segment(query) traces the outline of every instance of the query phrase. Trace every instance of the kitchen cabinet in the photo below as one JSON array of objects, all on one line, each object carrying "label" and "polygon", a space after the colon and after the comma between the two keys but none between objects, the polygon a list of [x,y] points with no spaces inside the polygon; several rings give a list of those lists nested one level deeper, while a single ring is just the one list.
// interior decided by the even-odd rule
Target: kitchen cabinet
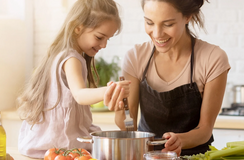
[{"label": "kitchen cabinet", "polygon": [[226,147],[226,143],[228,142],[239,141],[244,141],[244,129],[218,129],[220,128],[216,129],[216,127],[213,131],[214,138],[214,142],[211,144],[214,146],[218,149],[222,149],[222,148]]},{"label": "kitchen cabinet", "polygon": [[214,143],[213,141],[212,145],[219,149],[221,149],[226,146],[227,141],[228,142],[237,141],[244,141],[244,116],[225,116],[219,115],[216,120],[213,132],[214,138]]}]

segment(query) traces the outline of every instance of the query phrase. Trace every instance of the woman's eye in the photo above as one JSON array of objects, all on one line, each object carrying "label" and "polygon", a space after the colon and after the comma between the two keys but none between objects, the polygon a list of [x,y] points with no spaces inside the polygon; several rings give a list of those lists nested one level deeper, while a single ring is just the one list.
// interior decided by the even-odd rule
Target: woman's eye
[{"label": "woman's eye", "polygon": [[170,27],[174,25],[172,24],[165,24],[166,27]]}]

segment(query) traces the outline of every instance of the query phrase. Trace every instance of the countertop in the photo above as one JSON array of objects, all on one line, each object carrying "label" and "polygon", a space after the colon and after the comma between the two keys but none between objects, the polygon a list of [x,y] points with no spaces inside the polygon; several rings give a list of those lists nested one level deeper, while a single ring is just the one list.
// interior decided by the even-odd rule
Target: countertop
[{"label": "countertop", "polygon": [[244,116],[232,116],[218,115],[215,123],[214,128],[223,129],[240,129],[244,130]]},{"label": "countertop", "polygon": [[[1,112],[3,125],[7,132],[8,137],[12,137],[9,139],[7,139],[7,153],[8,153],[16,160],[36,160],[38,159],[34,159],[21,155],[18,151],[17,147],[18,135],[18,129],[20,128],[21,122],[16,111],[16,109],[12,109],[4,111]],[[215,129],[231,129],[244,131],[244,116],[227,116],[219,115],[216,120],[216,122],[214,126]],[[104,111],[102,112],[93,112],[92,114],[94,123],[102,128],[102,130],[117,130],[118,128],[115,124],[114,120],[115,114],[114,112],[108,111]]]},{"label": "countertop", "polygon": [[[218,115],[215,123],[214,128],[235,129],[244,129],[244,116],[230,116]],[[115,113],[111,111],[105,111],[101,112],[92,112],[92,115],[94,124],[102,124],[115,125],[114,119],[115,115]],[[2,119],[20,120],[15,109],[9,109],[11,110],[3,111],[2,112]],[[139,116],[138,119],[140,118]]]},{"label": "countertop", "polygon": [[15,159],[13,160],[44,160],[42,159],[35,159],[21,155],[18,150],[17,147],[7,147],[7,153],[11,155],[9,156],[11,156]]},{"label": "countertop", "polygon": [[[215,123],[214,128],[223,129],[243,129],[244,131],[244,116],[230,116],[218,115]],[[108,124],[114,124],[115,126],[114,117],[114,112],[113,112],[107,111],[109,112],[93,112],[93,120],[95,124],[103,124],[101,123]],[[140,117],[137,118],[140,119]]]}]

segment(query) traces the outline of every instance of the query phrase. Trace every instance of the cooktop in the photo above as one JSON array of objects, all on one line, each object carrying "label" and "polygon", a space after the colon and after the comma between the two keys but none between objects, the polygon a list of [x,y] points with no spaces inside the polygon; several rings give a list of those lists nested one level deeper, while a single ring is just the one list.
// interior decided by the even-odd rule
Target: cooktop
[{"label": "cooktop", "polygon": [[231,107],[227,108],[222,108],[222,109],[219,115],[223,115],[236,116],[244,116],[244,104],[242,103],[233,103],[232,102]]}]

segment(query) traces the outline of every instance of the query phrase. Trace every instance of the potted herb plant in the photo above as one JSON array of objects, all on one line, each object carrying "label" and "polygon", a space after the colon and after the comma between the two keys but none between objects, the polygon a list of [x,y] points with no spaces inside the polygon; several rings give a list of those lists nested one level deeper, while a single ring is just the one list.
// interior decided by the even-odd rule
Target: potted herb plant
[{"label": "potted herb plant", "polygon": [[[118,56],[114,56],[111,63],[109,63],[102,57],[100,57],[96,59],[95,60],[96,69],[98,73],[99,77],[99,82],[98,87],[107,86],[107,83],[111,80],[118,80],[118,73],[120,70],[121,69],[119,65],[118,66],[119,58]],[[93,108],[103,108],[105,107],[103,103],[103,101],[97,103],[92,105]]]},{"label": "potted herb plant", "polygon": [[100,57],[97,59],[95,61],[96,68],[99,76],[99,86],[107,86],[107,83],[112,79],[117,81],[118,77],[118,73],[120,70],[121,69],[118,64],[119,58],[118,56],[113,57],[111,64],[106,61],[101,57]]}]

